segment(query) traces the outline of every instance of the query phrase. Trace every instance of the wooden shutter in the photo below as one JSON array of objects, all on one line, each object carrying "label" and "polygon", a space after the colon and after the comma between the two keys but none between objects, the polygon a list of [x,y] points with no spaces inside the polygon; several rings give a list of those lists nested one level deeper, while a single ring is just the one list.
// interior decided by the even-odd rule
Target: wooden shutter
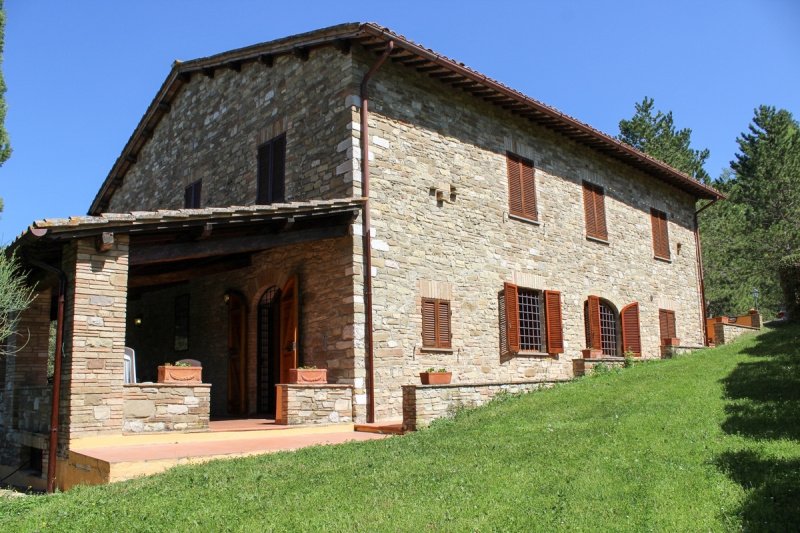
[{"label": "wooden shutter", "polygon": [[600,299],[596,296],[589,296],[588,299],[588,318],[587,316],[589,327],[589,344],[588,348],[599,350],[602,350],[602,339],[600,313]]},{"label": "wooden shutter", "polygon": [[659,322],[661,343],[664,344],[663,339],[668,339],[676,338],[676,332],[675,315],[674,311],[669,310],[659,309]]},{"label": "wooden shutter", "polygon": [[520,157],[509,153],[507,156],[507,164],[509,187],[509,210],[510,214],[526,218],[532,220],[538,220],[538,214],[536,198],[535,175],[534,169],[532,161]]},{"label": "wooden shutter", "polygon": [[257,163],[257,204],[270,204],[270,194],[269,189],[271,162],[272,143],[269,142],[258,146]]},{"label": "wooden shutter", "polygon": [[299,317],[297,277],[291,277],[286,283],[281,291],[280,314],[280,338],[279,383],[289,383],[289,369],[297,368],[298,360],[298,321]]},{"label": "wooden shutter", "polygon": [[641,343],[639,313],[639,307],[637,301],[624,307],[620,313],[622,328],[622,335],[623,353],[629,351],[634,353],[637,357],[641,356]]},{"label": "wooden shutter", "polygon": [[184,203],[184,208],[197,208],[201,207],[201,202],[202,180],[198,180],[185,188]]},{"label": "wooden shutter", "polygon": [[518,297],[518,286],[508,283],[504,283],[504,290],[505,315],[506,327],[507,351],[515,353],[520,351],[519,320]]},{"label": "wooden shutter", "polygon": [[280,203],[285,201],[285,167],[286,145],[286,136],[284,134],[273,140],[272,166],[271,177],[271,202],[276,203]]},{"label": "wooden shutter", "polygon": [[551,354],[564,353],[563,338],[563,334],[560,292],[556,291],[544,291],[545,301],[545,312],[546,324],[547,346],[547,352]]},{"label": "wooden shutter", "polygon": [[436,322],[436,304],[435,300],[427,298],[422,298],[422,343],[423,347],[437,347]]},{"label": "wooden shutter", "polygon": [[438,300],[437,302],[437,347],[442,348],[451,348],[451,335],[450,312],[450,301]]},{"label": "wooden shutter", "polygon": [[587,236],[604,240],[608,239],[604,202],[604,192],[602,188],[593,184],[583,181],[583,194]]},{"label": "wooden shutter", "polygon": [[667,218],[666,213],[659,211],[655,209],[651,209],[651,218],[654,254],[657,257],[669,260],[670,256]]}]

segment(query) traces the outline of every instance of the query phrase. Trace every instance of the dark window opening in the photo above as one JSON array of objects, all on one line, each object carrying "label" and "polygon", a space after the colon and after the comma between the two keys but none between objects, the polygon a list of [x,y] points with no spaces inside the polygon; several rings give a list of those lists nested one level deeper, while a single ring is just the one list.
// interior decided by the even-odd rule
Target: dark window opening
[{"label": "dark window opening", "polygon": [[188,209],[193,209],[201,207],[202,180],[197,180],[185,188],[184,203],[184,207]]},{"label": "dark window opening", "polygon": [[257,147],[258,149],[257,176],[257,204],[265,204],[280,203],[285,201],[285,166],[286,136],[283,134]]}]

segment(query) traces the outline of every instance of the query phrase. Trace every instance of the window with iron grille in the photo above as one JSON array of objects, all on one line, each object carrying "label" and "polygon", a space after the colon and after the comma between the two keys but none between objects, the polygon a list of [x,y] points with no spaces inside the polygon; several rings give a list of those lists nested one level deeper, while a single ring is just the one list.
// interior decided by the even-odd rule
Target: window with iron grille
[{"label": "window with iron grille", "polygon": [[197,180],[185,188],[184,203],[184,207],[188,209],[197,208],[201,208],[201,202],[202,180]]},{"label": "window with iron grille", "polygon": [[285,167],[286,135],[282,134],[258,147],[257,180],[257,204],[268,204],[284,202],[285,198]]},{"label": "window with iron grille", "polygon": [[614,356],[618,355],[617,342],[617,323],[616,314],[612,308],[602,300],[600,303],[600,320],[602,349],[603,355]]},{"label": "window with iron grille", "polygon": [[451,329],[450,302],[446,300],[429,298],[422,298],[422,344],[424,348],[450,349],[452,347],[451,338]]},{"label": "window with iron grille", "polygon": [[590,296],[584,307],[585,313],[585,325],[586,343],[587,347],[594,349],[601,350],[603,355],[610,356],[618,356],[618,314],[609,303],[595,296]]},{"label": "window with iron grille", "polygon": [[524,351],[530,351],[543,352],[545,348],[543,336],[544,329],[543,324],[544,312],[542,304],[542,295],[541,291],[519,288],[518,292],[519,330],[520,349]]}]

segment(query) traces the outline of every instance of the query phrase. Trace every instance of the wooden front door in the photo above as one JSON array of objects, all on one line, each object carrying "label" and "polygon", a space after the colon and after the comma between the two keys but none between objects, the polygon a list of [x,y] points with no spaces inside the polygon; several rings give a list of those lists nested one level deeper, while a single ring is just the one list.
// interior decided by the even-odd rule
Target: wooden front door
[{"label": "wooden front door", "polygon": [[284,384],[289,382],[289,370],[297,367],[298,355],[298,298],[297,279],[293,276],[287,282],[281,292],[280,315],[280,383]]},{"label": "wooden front door", "polygon": [[236,415],[243,414],[247,412],[246,355],[247,323],[247,311],[244,298],[237,293],[228,293],[228,343],[228,413]]}]

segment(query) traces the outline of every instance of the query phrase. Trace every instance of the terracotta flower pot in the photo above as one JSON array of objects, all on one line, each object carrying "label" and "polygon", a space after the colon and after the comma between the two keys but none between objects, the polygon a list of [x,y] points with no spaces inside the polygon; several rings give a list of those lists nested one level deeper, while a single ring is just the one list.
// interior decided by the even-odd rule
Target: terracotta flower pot
[{"label": "terracotta flower pot", "polygon": [[202,367],[160,365],[158,368],[158,383],[201,383]]},{"label": "terracotta flower pot", "polygon": [[585,350],[581,350],[582,356],[585,359],[589,359],[600,358],[602,355],[602,350],[594,349],[583,349]]},{"label": "terracotta flower pot", "polygon": [[289,370],[289,384],[327,384],[327,369],[304,369],[297,368]]},{"label": "terracotta flower pot", "polygon": [[418,375],[420,375],[421,383],[424,385],[433,385],[448,384],[451,382],[452,372],[422,372]]},{"label": "terracotta flower pot", "polygon": [[662,338],[662,345],[665,346],[679,346],[681,341],[677,338]]}]

